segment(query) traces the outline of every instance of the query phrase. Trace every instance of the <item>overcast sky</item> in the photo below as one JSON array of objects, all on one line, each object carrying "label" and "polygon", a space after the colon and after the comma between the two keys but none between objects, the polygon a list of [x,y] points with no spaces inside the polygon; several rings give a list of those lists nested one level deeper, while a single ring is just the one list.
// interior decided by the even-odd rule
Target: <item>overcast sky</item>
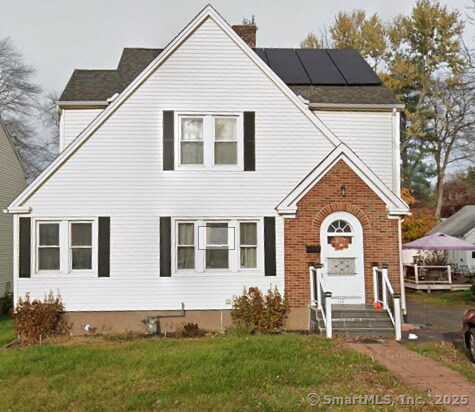
[{"label": "overcast sky", "polygon": [[[11,37],[28,62],[36,68],[38,82],[46,89],[62,91],[74,68],[99,69],[116,68],[123,47],[140,47],[159,48],[165,46],[206,4],[211,3],[230,24],[240,23],[244,17],[249,18],[254,14],[258,26],[257,45],[261,47],[297,47],[307,33],[331,24],[336,13],[341,10],[365,9],[370,13],[378,12],[385,20],[401,13],[408,13],[413,5],[413,0],[249,0],[217,0],[213,1],[189,0],[23,0],[0,0],[0,35]],[[447,0],[446,4],[453,8],[458,8],[464,16],[470,0]],[[470,26],[466,37],[471,37],[475,30]]]}]

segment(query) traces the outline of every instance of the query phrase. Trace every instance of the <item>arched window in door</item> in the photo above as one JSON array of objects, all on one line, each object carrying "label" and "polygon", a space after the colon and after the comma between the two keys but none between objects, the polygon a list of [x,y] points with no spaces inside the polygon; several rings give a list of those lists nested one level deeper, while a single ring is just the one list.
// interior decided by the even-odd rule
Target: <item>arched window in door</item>
[{"label": "arched window in door", "polygon": [[337,251],[347,249],[352,242],[353,235],[354,235],[352,227],[348,222],[344,220],[339,219],[334,221],[328,226],[327,233],[327,242]]}]

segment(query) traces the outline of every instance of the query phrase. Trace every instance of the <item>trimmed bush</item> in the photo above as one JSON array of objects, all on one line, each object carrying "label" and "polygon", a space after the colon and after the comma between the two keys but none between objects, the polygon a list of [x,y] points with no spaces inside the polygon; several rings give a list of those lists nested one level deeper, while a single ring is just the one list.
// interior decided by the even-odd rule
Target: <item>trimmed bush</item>
[{"label": "trimmed bush", "polygon": [[289,311],[288,304],[277,289],[269,289],[266,295],[263,295],[261,291],[256,287],[252,287],[247,290],[245,288],[242,296],[235,297],[231,313],[231,317],[234,323],[243,330],[248,329],[255,333],[272,333],[279,332],[283,326],[284,321]]},{"label": "trimmed bush", "polygon": [[64,312],[64,307],[59,293],[55,296],[52,291],[41,300],[37,299],[31,300],[28,293],[24,298],[19,298],[17,306],[13,312],[14,326],[19,340],[23,343],[28,345],[37,343],[47,337],[64,335],[68,333],[71,327]]},{"label": "trimmed bush", "polygon": [[188,323],[183,324],[177,332],[177,335],[182,338],[195,338],[204,336],[206,334],[206,330],[199,328],[198,324],[192,322],[188,322]]}]

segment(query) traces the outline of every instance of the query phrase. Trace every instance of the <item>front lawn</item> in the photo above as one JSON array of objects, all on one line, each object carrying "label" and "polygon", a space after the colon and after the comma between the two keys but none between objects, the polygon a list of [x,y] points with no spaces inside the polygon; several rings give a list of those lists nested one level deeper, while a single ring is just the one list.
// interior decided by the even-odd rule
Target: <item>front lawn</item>
[{"label": "front lawn", "polygon": [[[106,340],[102,338],[70,338],[54,343],[46,343],[40,346],[0,349],[0,410],[163,410],[296,410],[308,408],[307,395],[312,392],[339,396],[368,395],[418,395],[416,391],[407,387],[384,368],[363,355],[345,348],[340,344],[312,335],[283,334],[242,337],[225,336],[196,339],[145,339],[129,342],[125,340]],[[11,337],[9,321],[2,318],[0,329],[4,335]],[[351,410],[380,410],[381,406],[368,406],[360,405]],[[424,410],[437,410],[431,405]]]},{"label": "front lawn", "polygon": [[407,343],[406,346],[410,349],[424,356],[431,358],[456,371],[464,375],[469,380],[475,384],[475,365],[469,359],[463,347],[461,342],[430,342],[428,343]]},{"label": "front lawn", "polygon": [[13,323],[12,319],[6,316],[0,315],[0,348],[4,346],[6,344],[12,341],[15,337],[13,330]]},{"label": "front lawn", "polygon": [[475,307],[475,302],[472,298],[471,290],[466,290],[464,291],[459,291],[433,292],[429,293],[425,292],[418,292],[406,291],[406,295],[407,299],[420,303],[427,304],[433,304],[454,307]]}]

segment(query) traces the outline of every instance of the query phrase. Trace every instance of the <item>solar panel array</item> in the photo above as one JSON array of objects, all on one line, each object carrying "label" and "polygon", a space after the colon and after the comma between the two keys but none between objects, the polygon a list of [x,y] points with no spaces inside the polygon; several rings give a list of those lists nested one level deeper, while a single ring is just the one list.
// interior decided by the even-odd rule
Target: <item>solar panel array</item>
[{"label": "solar panel array", "polygon": [[293,85],[381,85],[381,80],[358,52],[352,49],[290,49],[268,48],[255,48],[255,52],[264,62],[270,66],[273,70],[286,84]]}]

